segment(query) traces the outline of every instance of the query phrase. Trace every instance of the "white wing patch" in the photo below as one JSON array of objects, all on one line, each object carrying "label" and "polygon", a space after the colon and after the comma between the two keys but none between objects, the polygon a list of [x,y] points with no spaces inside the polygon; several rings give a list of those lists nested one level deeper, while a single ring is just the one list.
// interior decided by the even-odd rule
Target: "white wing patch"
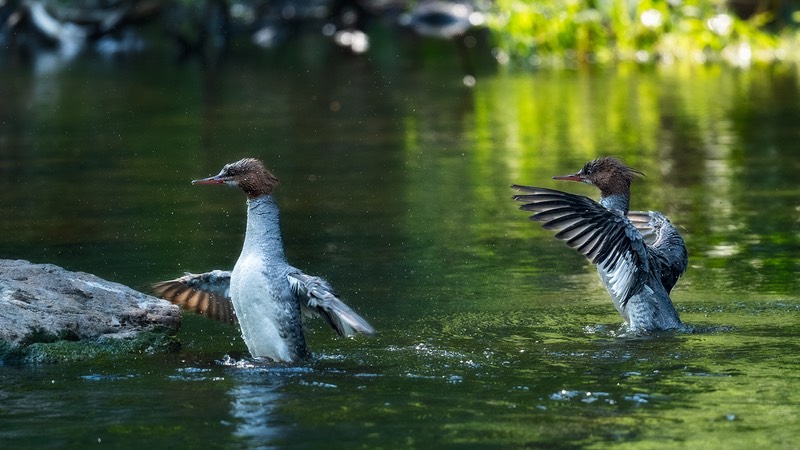
[{"label": "white wing patch", "polygon": [[635,263],[630,252],[625,252],[617,261],[613,267],[609,267],[602,263],[597,266],[604,271],[608,281],[608,288],[614,297],[623,299],[627,299],[634,285],[639,269]]}]

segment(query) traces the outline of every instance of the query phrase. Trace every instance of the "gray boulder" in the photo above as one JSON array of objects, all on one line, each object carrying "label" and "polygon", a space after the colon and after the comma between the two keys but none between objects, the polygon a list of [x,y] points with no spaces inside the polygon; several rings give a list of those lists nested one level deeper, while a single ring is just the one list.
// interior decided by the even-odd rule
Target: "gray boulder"
[{"label": "gray boulder", "polygon": [[22,260],[0,260],[0,360],[17,359],[32,361],[69,360],[82,359],[122,352],[137,353],[175,350],[178,344],[173,337],[180,325],[180,312],[178,307],[166,301],[141,293],[121,284],[108,281],[87,273],[69,271],[51,264],[35,264]]}]

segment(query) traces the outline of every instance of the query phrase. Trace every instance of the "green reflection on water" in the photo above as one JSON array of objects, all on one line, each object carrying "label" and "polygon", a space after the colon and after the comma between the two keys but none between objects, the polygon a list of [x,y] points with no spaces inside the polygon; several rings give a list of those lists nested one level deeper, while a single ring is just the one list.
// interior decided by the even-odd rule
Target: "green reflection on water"
[{"label": "green reflection on water", "polygon": [[[278,192],[288,256],[297,267],[329,278],[349,302],[381,330],[376,339],[340,340],[318,323],[309,324],[309,344],[318,359],[309,367],[293,370],[220,366],[213,361],[245,351],[236,330],[188,314],[179,336],[185,345],[180,355],[40,368],[0,366],[2,413],[15,432],[0,431],[0,438],[20,447],[34,445],[47,429],[51,445],[97,440],[114,444],[391,448],[523,446],[574,447],[791,447],[797,438],[798,296],[797,158],[792,144],[798,133],[797,80],[793,72],[724,71],[714,67],[644,68],[486,76],[470,91],[447,69],[409,72],[394,60],[340,62],[322,74],[323,62],[310,62],[296,73],[252,63],[204,76],[193,67],[76,64],[73,70],[42,76],[15,72],[1,107],[0,201],[6,214],[0,225],[0,256],[56,263],[136,286],[188,272],[233,267],[244,229],[244,199],[237,191],[189,185],[189,180],[218,172],[222,164],[248,155],[261,156],[282,180]],[[674,292],[675,304],[695,332],[630,342],[612,336],[620,321],[592,267],[515,208],[510,184],[535,184],[596,196],[591,187],[553,182],[550,176],[572,172],[599,154],[616,154],[648,175],[634,185],[633,208],[663,210],[684,232],[691,255],[691,267]]]}]

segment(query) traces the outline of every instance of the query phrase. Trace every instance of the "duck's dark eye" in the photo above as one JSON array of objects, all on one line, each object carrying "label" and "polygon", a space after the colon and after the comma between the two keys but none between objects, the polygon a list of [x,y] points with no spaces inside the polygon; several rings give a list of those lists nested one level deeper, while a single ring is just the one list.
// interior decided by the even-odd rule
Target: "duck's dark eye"
[{"label": "duck's dark eye", "polygon": [[591,174],[593,166],[589,163],[587,163],[583,168],[581,171],[583,173],[587,175]]}]

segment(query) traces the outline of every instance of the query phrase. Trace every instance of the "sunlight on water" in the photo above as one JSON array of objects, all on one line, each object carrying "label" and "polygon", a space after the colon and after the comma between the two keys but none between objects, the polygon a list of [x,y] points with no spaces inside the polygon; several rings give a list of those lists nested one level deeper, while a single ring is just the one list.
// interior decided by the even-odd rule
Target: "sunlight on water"
[{"label": "sunlight on water", "polygon": [[[798,282],[797,125],[800,116],[797,76],[789,69],[733,71],[711,67],[638,67],[480,76],[469,90],[451,70],[408,71],[388,60],[369,61],[305,61],[293,75],[254,63],[204,75],[193,66],[107,65],[76,62],[74,69],[31,78],[15,70],[0,111],[0,202],[7,213],[0,225],[0,256],[60,264],[137,287],[190,272],[232,268],[240,249],[244,223],[244,197],[234,190],[193,188],[188,181],[217,172],[222,164],[246,156],[260,156],[282,181],[276,192],[289,260],[301,269],[324,277],[380,331],[375,338],[339,339],[320,321],[307,324],[313,362],[290,368],[248,358],[237,329],[185,313],[179,354],[42,366],[0,365],[3,428],[0,441],[11,447],[72,446],[82,443],[168,447],[440,448],[445,447],[792,448],[800,430],[796,369],[800,363]],[[516,208],[510,184],[531,184],[597,197],[592,186],[560,183],[550,177],[578,171],[588,159],[612,153],[647,174],[633,185],[632,208],[664,211],[686,238],[691,267],[672,293],[675,305],[690,330],[636,338],[619,333],[621,321],[591,265]]]}]

